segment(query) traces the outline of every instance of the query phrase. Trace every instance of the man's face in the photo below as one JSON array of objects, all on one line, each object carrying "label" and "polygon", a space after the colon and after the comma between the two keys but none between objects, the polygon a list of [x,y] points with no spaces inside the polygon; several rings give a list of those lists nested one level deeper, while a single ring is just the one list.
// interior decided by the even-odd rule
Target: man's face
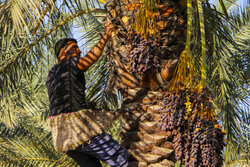
[{"label": "man's face", "polygon": [[64,59],[69,60],[69,58],[74,57],[79,57],[80,59],[81,51],[80,52],[79,48],[76,42],[70,41],[69,41],[64,48],[61,49],[59,57],[60,60]]}]

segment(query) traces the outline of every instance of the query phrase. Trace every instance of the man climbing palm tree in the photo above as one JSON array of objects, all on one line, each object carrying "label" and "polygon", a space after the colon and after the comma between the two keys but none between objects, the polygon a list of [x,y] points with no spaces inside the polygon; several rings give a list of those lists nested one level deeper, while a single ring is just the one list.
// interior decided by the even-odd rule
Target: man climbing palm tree
[{"label": "man climbing palm tree", "polygon": [[48,120],[49,124],[51,127],[53,142],[56,151],[61,152],[65,152],[72,158],[82,167],[97,167],[101,166],[99,159],[112,166],[121,166],[123,167],[128,166],[126,149],[120,145],[109,135],[99,129],[97,131],[94,127],[93,120],[90,119],[86,113],[87,104],[85,100],[85,85],[84,72],[98,60],[101,55],[104,48],[114,29],[114,25],[112,23],[108,23],[105,30],[105,35],[100,40],[84,57],[80,57],[81,52],[75,39],[69,38],[62,39],[57,42],[55,46],[55,51],[58,61],[58,63],[50,70],[46,84],[48,91],[50,103],[50,116]]}]

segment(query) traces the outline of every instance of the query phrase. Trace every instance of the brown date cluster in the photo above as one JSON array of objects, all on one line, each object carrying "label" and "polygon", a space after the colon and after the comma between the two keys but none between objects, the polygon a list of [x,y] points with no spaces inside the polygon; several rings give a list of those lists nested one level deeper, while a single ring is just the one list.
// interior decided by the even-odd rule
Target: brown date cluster
[{"label": "brown date cluster", "polygon": [[225,145],[224,140],[224,131],[220,129],[222,128],[218,123],[217,119],[210,113],[213,111],[212,106],[212,102],[211,100],[212,96],[207,88],[204,88],[200,91],[192,93],[187,89],[179,89],[178,91],[174,91],[165,93],[164,100],[165,107],[161,111],[159,126],[160,126],[162,130],[168,131],[172,131],[173,136],[174,136],[173,140],[175,152],[175,157],[178,162],[183,165],[187,167],[194,167],[198,166],[211,167],[219,167],[223,165],[222,150]]},{"label": "brown date cluster", "polygon": [[160,59],[159,42],[156,38],[152,37],[148,37],[146,38],[142,36],[139,34],[134,33],[130,33],[129,35],[128,42],[129,44],[127,48],[127,55],[131,56],[130,57],[129,60],[130,64],[129,65],[129,69],[131,73],[135,73],[141,75],[151,70],[160,68]]}]

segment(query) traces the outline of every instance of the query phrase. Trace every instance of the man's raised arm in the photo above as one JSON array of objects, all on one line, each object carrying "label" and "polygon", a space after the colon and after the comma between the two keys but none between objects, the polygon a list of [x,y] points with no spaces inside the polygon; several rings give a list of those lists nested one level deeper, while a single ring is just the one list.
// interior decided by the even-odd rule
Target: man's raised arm
[{"label": "man's raised arm", "polygon": [[112,32],[114,29],[114,25],[110,22],[106,24],[105,33],[97,44],[83,57],[79,59],[78,64],[77,64],[79,69],[83,71],[85,71],[86,70],[96,62],[97,62],[100,57],[105,46],[107,42],[110,37]]}]

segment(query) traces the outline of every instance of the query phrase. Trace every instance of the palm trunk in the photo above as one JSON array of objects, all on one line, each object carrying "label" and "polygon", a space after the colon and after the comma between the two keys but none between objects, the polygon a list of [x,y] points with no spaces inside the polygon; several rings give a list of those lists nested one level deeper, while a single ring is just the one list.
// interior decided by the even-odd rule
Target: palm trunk
[{"label": "palm trunk", "polygon": [[[138,166],[140,167],[149,166],[153,167],[160,166],[174,166],[175,162],[174,147],[172,142],[173,138],[171,132],[161,130],[158,124],[160,117],[160,109],[163,108],[163,92],[168,90],[174,71],[176,64],[181,52],[185,46],[186,14],[184,10],[174,2],[169,1],[159,5],[159,12],[161,16],[161,20],[156,21],[159,31],[157,39],[157,47],[151,47],[155,42],[154,37],[147,40],[136,33],[130,33],[132,28],[131,23],[134,21],[137,7],[136,2],[131,6],[120,6],[114,1],[107,5],[110,12],[111,19],[117,26],[119,31],[117,35],[112,37],[112,40],[108,43],[106,51],[110,64],[110,76],[108,85],[111,92],[116,89],[123,93],[124,99],[123,104],[127,106],[132,105],[138,105],[139,107],[124,114],[121,122],[123,129],[121,133],[123,140],[122,145],[129,151],[129,166],[134,167]],[[145,67],[145,62],[143,59],[140,66],[134,67],[138,64],[131,64],[131,57],[135,50],[139,48],[139,45],[143,45],[143,50],[136,55],[146,59],[153,55],[154,59],[150,59],[152,68],[148,70],[143,68]],[[152,62],[159,63],[160,67],[154,67]],[[153,48],[152,54],[146,53]],[[156,62],[154,56],[158,56]],[[146,70],[146,72],[141,72]]]},{"label": "palm trunk", "polygon": [[[147,91],[141,98],[137,103],[140,103],[140,107],[135,110],[129,112],[125,114],[121,122],[123,129],[121,135],[124,139],[122,145],[128,150],[129,154],[129,166],[134,167],[138,166],[140,167],[149,166],[153,167],[168,166],[174,166],[175,159],[174,158],[174,153],[172,141],[172,136],[171,132],[162,131],[158,126],[158,122],[160,118],[160,114],[159,112],[162,107],[162,103],[163,93],[159,91]],[[129,92],[137,92],[136,89],[130,89]]]},{"label": "palm trunk", "polygon": [[[111,15],[111,20],[118,26],[118,33],[108,45],[106,52],[108,56],[110,64],[110,77],[109,81],[110,91],[117,89],[123,94],[124,98],[123,105],[127,107],[130,106],[139,106],[123,115],[122,125],[123,129],[122,136],[124,140],[122,143],[129,151],[129,166],[174,166],[175,163],[187,166],[222,166],[222,160],[221,153],[225,144],[223,140],[224,132],[216,119],[212,105],[212,96],[207,88],[197,89],[193,90],[185,88],[180,82],[186,82],[182,79],[178,80],[178,89],[169,92],[169,87],[174,74],[174,70],[181,53],[185,49],[186,29],[186,9],[181,7],[182,0],[178,3],[175,1],[163,1],[156,5],[153,0],[144,0],[143,3],[136,2],[124,4],[113,2],[108,5]],[[182,73],[178,72],[176,75],[187,76],[185,69]]]}]

